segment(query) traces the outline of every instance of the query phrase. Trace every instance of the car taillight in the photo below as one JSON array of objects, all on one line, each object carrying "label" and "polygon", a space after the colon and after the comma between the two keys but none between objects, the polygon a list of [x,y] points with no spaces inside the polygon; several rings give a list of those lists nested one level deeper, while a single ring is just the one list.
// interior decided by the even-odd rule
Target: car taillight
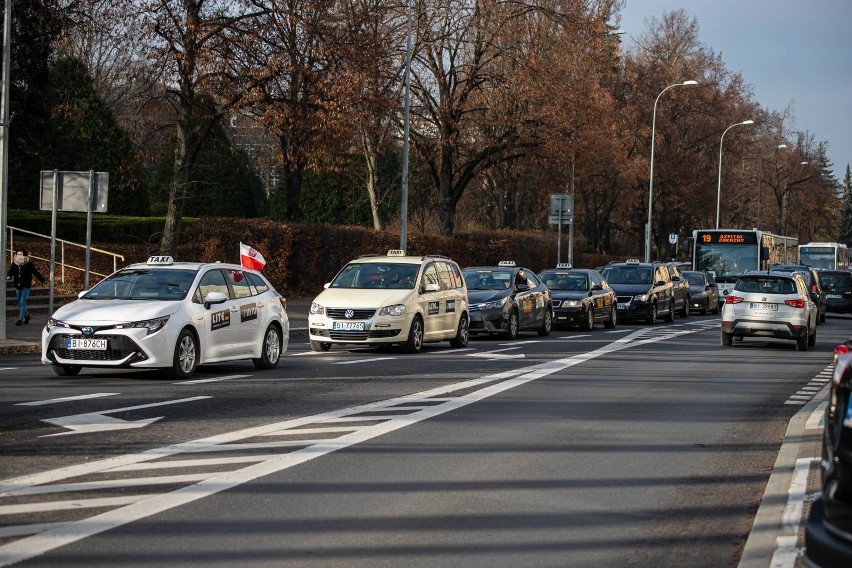
[{"label": "car taillight", "polygon": [[785,300],[785,304],[791,306],[795,308],[804,308],[805,306],[805,301],[802,299],[793,299],[791,300]]},{"label": "car taillight", "polygon": [[283,296],[279,296],[279,302],[280,302],[282,307],[286,312],[287,308],[287,300]]},{"label": "car taillight", "polygon": [[743,302],[744,298],[736,296],[732,296],[730,295],[726,297],[725,302],[727,304],[735,304]]},{"label": "car taillight", "polygon": [[849,384],[852,380],[852,358],[846,354],[842,354],[838,360],[837,352],[835,356],[836,364],[832,379],[834,385],[840,387]]},{"label": "car taillight", "polygon": [[835,347],[834,354],[834,363],[836,364],[839,356],[850,352],[850,347],[844,344],[842,344]]},{"label": "car taillight", "polygon": [[811,287],[812,293],[817,293],[818,291],[817,285],[816,284],[812,284]]}]

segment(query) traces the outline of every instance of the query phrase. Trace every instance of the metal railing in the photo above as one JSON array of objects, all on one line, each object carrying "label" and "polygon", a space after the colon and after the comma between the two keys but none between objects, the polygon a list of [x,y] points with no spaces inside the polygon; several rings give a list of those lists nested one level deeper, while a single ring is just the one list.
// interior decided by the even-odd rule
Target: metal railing
[{"label": "metal railing", "polygon": [[[60,269],[61,284],[65,284],[65,273],[66,269],[85,273],[85,267],[76,266],[66,262],[65,257],[66,246],[70,248],[76,247],[85,250],[85,245],[62,239],[56,239],[56,242],[59,246],[59,258],[56,263]],[[51,236],[42,234],[11,226],[8,226],[9,234],[8,242],[10,259],[9,262],[13,262],[13,257],[15,250],[15,232],[51,241]],[[107,255],[112,257],[113,265],[113,273],[118,269],[120,258],[122,267],[125,259],[123,255],[100,249],[93,247],[89,247],[91,252]],[[109,275],[92,271],[90,267],[89,274],[103,278]],[[31,255],[32,258],[50,263],[50,258],[45,258]]]}]

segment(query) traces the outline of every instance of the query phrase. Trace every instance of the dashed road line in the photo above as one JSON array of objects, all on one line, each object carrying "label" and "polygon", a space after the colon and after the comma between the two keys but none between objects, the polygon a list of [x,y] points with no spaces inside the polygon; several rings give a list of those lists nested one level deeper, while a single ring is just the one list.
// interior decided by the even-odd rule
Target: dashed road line
[{"label": "dashed road line", "polygon": [[60,403],[74,401],[84,400],[118,395],[119,393],[92,393],[90,394],[65,397],[20,403],[16,403],[15,406],[40,406]]}]

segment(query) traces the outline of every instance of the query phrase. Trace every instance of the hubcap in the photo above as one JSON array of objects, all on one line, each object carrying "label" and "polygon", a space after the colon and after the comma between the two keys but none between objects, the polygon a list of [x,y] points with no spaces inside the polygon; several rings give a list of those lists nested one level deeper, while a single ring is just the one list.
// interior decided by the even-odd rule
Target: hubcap
[{"label": "hubcap", "polygon": [[419,350],[422,345],[423,332],[422,331],[422,326],[419,320],[413,324],[414,326],[412,333],[413,334],[414,344],[415,348]]},{"label": "hubcap", "polygon": [[179,353],[179,364],[183,372],[188,373],[194,368],[196,357],[194,340],[189,336],[185,336],[181,341]]},{"label": "hubcap", "polygon": [[280,355],[280,349],[277,330],[271,329],[268,333],[266,339],[266,355],[269,362],[274,363],[277,361]]}]

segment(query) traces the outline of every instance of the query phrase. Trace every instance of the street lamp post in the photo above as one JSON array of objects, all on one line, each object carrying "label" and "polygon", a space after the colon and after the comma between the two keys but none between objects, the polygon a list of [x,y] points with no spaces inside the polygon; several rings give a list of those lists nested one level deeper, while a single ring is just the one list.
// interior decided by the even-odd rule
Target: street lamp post
[{"label": "street lamp post", "polygon": [[408,208],[409,186],[408,169],[410,102],[410,84],[412,49],[412,2],[408,0],[407,5],[407,24],[406,57],[404,84],[403,138],[402,159],[402,171],[400,217],[400,249],[405,252],[407,247]]},{"label": "street lamp post", "polygon": [[[759,171],[757,187],[757,215],[755,228],[760,229],[761,200],[762,180],[762,165],[765,158],[769,156],[770,152],[760,157],[759,162]],[[789,147],[785,144],[779,144],[773,152],[777,152],[779,150]]]},{"label": "street lamp post", "polygon": [[731,129],[737,126],[744,125],[750,125],[755,124],[753,120],[749,119],[744,121],[733,124],[726,128],[721,137],[720,141],[719,158],[718,173],[717,196],[716,219],[715,228],[719,230],[720,210],[721,180],[722,166],[722,147],[725,134]]},{"label": "street lamp post", "polygon": [[668,86],[661,91],[656,98],[653,108],[652,121],[651,155],[650,162],[649,187],[648,214],[646,227],[645,262],[650,262],[652,229],[651,231],[653,203],[653,181],[654,159],[655,129],[656,113],[657,105],[663,93],[672,88],[679,86],[691,86],[699,84],[694,80],[689,80],[682,82],[673,84]]}]

